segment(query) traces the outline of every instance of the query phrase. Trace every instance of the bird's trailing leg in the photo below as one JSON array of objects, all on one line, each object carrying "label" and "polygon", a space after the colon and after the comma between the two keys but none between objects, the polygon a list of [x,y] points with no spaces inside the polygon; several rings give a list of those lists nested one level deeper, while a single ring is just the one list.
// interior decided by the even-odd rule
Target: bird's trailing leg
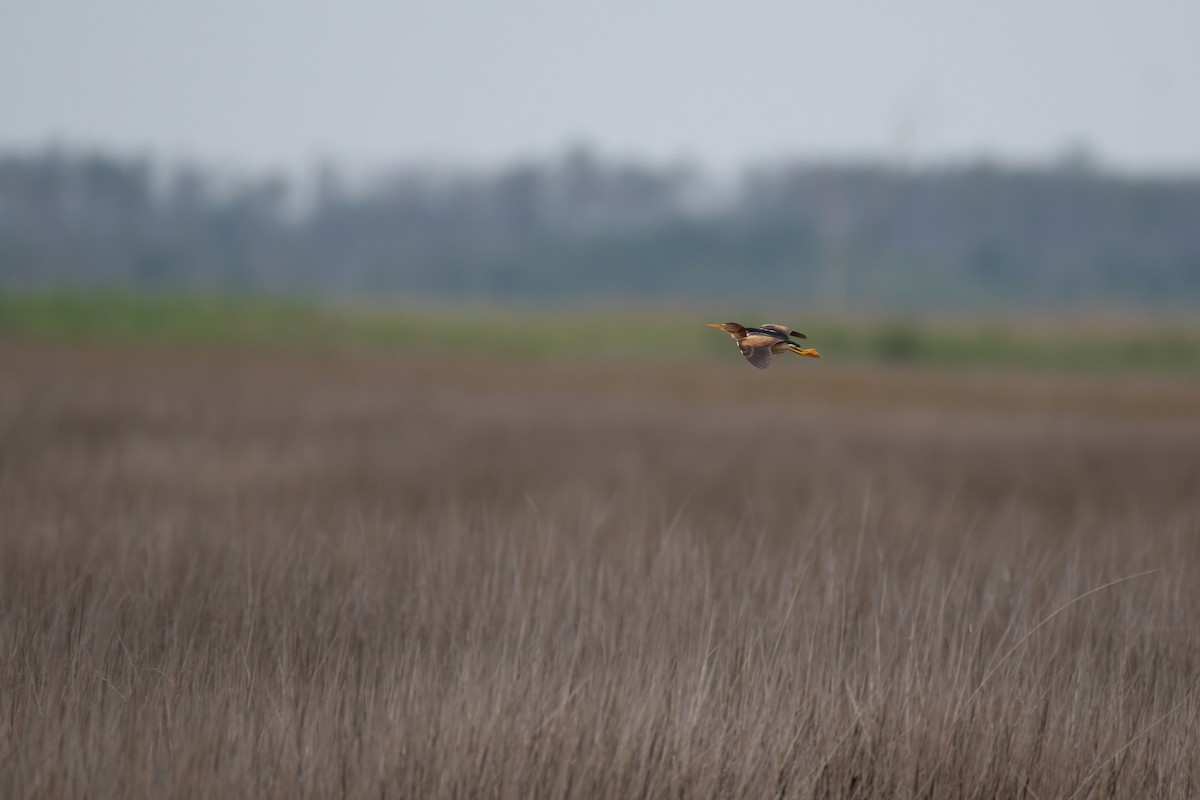
[{"label": "bird's trailing leg", "polygon": [[795,345],[789,345],[786,349],[798,355],[814,358],[820,358],[820,354],[816,349],[808,348],[802,348]]}]

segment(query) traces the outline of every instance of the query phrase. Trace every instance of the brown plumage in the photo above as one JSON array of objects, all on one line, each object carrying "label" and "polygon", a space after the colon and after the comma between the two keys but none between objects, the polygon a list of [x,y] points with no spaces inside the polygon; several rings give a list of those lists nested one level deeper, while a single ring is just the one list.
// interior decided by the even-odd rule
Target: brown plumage
[{"label": "brown plumage", "polygon": [[806,335],[787,326],[773,323],[762,323],[759,328],[768,332],[781,334],[784,338],[791,337],[802,339],[807,339]]},{"label": "brown plumage", "polygon": [[760,369],[766,369],[770,365],[773,353],[790,352],[812,358],[821,358],[817,350],[809,348],[802,348],[790,340],[794,337],[804,339],[805,335],[786,326],[772,323],[766,323],[758,327],[748,328],[734,322],[706,323],[706,326],[723,330],[730,334],[745,358],[754,366]]}]

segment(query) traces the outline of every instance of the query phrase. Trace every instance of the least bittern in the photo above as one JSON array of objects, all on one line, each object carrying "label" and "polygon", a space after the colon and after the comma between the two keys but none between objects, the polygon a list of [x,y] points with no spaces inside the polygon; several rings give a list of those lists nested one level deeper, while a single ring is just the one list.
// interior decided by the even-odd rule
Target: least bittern
[{"label": "least bittern", "polygon": [[706,326],[723,330],[729,333],[746,359],[754,366],[760,369],[765,369],[770,365],[773,353],[788,352],[812,358],[820,358],[820,354],[815,349],[799,347],[791,338],[806,339],[806,335],[787,326],[771,323],[765,323],[758,327],[746,327],[734,322],[707,323]]}]

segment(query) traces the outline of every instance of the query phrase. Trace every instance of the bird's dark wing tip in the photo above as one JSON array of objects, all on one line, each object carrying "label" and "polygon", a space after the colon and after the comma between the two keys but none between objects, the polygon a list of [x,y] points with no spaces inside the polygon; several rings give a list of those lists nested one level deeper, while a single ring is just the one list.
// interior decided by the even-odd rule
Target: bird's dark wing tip
[{"label": "bird's dark wing tip", "polygon": [[739,349],[750,364],[760,369],[765,369],[770,365],[772,358],[772,354],[769,346],[754,347],[746,346],[741,346]]}]

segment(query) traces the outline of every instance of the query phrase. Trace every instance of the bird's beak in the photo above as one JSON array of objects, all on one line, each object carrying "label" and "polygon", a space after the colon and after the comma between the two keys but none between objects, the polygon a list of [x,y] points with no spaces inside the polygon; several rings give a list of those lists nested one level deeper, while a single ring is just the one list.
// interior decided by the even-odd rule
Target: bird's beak
[{"label": "bird's beak", "polygon": [[724,323],[705,323],[705,327],[711,327],[719,329],[724,329]]}]

